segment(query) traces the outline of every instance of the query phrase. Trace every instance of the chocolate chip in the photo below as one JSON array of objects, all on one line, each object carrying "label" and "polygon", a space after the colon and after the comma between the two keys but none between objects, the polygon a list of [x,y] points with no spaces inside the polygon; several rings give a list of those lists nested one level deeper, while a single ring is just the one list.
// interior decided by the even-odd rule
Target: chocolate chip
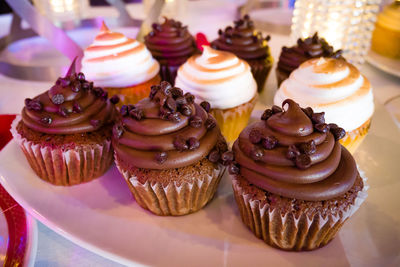
[{"label": "chocolate chip", "polygon": [[238,174],[240,171],[239,167],[235,164],[233,163],[231,163],[228,168],[228,172],[233,175],[236,174]]},{"label": "chocolate chip", "polygon": [[80,81],[85,81],[85,75],[81,72],[80,71],[77,75],[77,79]]},{"label": "chocolate chip", "polygon": [[268,150],[275,148],[278,143],[278,139],[276,137],[272,136],[269,136],[262,138],[261,143],[262,147]]},{"label": "chocolate chip", "polygon": [[73,106],[72,108],[73,112],[77,113],[81,113],[82,112],[82,108],[78,102],[74,102]]},{"label": "chocolate chip", "polygon": [[272,36],[268,35],[265,37],[265,39],[267,42],[270,41],[271,37]]},{"label": "chocolate chip", "polygon": [[177,87],[173,87],[170,91],[173,98],[176,99],[183,96],[183,90],[181,90],[181,89]]},{"label": "chocolate chip", "polygon": [[345,130],[343,128],[337,127],[336,128],[330,129],[330,130],[334,137],[336,141],[337,141],[343,138],[346,134]]},{"label": "chocolate chip", "polygon": [[246,20],[249,20],[250,18],[251,17],[247,14],[245,14],[243,18]]},{"label": "chocolate chip", "polygon": [[50,117],[42,117],[40,120],[41,123],[45,125],[50,125],[52,122],[52,118]]},{"label": "chocolate chip", "polygon": [[329,123],[328,125],[330,129],[338,128],[338,125],[334,123]]},{"label": "chocolate chip", "polygon": [[185,139],[180,135],[179,135],[177,136],[176,136],[173,142],[173,144],[175,148],[176,149],[181,152],[188,149],[188,146]]},{"label": "chocolate chip", "polygon": [[199,139],[198,141],[195,137],[191,137],[187,140],[187,144],[189,149],[190,150],[192,151],[197,149],[198,147],[199,149],[200,144]]},{"label": "chocolate chip", "polygon": [[84,82],[83,84],[82,82],[81,88],[84,90],[88,90],[92,88],[92,83],[90,82]]},{"label": "chocolate chip", "polygon": [[193,95],[190,93],[185,93],[184,97],[185,97],[187,102],[190,104],[194,103],[194,99],[195,99],[194,95]]},{"label": "chocolate chip", "polygon": [[55,94],[54,96],[53,94],[51,101],[52,99],[52,101],[55,105],[59,105],[63,103],[64,103],[64,96],[61,94]]},{"label": "chocolate chip", "polygon": [[200,105],[207,113],[210,112],[211,107],[210,103],[206,101],[202,101],[200,104]]},{"label": "chocolate chip", "polygon": [[216,127],[216,121],[212,118],[210,117],[209,116],[205,122],[205,125],[207,129],[207,130],[211,130],[212,129],[215,127]]},{"label": "chocolate chip", "polygon": [[329,126],[327,124],[323,123],[321,124],[315,124],[314,127],[318,132],[325,133],[329,131]]},{"label": "chocolate chip", "polygon": [[160,89],[160,86],[154,85],[153,86],[152,84],[151,89],[149,96],[150,99],[153,99],[156,94]]},{"label": "chocolate chip", "polygon": [[234,155],[232,151],[228,151],[224,152],[221,156],[221,160],[222,159],[224,165],[227,165],[231,163],[234,159]]},{"label": "chocolate chip", "polygon": [[200,128],[202,125],[203,121],[202,121],[201,117],[197,116],[195,116],[191,118],[190,121],[190,126],[194,128]]},{"label": "chocolate chip", "polygon": [[326,123],[325,122],[325,117],[324,119],[325,112],[322,112],[318,113],[313,113],[311,117],[312,120],[314,124]]},{"label": "chocolate chip", "polygon": [[155,157],[154,157],[156,161],[160,164],[162,164],[167,160],[168,156],[167,152],[161,151],[163,152],[159,152],[155,153]]},{"label": "chocolate chip", "polygon": [[259,148],[258,146],[254,146],[250,153],[251,158],[256,161],[257,161],[261,160],[264,155],[264,153],[263,149]]},{"label": "chocolate chip", "polygon": [[300,151],[298,149],[295,145],[290,145],[288,148],[288,149],[286,153],[286,158],[291,159],[295,159],[299,154],[300,156]]},{"label": "chocolate chip", "polygon": [[110,98],[110,102],[115,105],[116,104],[120,101],[120,99],[118,95],[114,95]]},{"label": "chocolate chip", "polygon": [[216,148],[220,153],[223,153],[228,150],[228,146],[225,140],[226,139],[221,138],[217,141]]},{"label": "chocolate chip", "polygon": [[61,106],[60,106],[58,110],[58,114],[63,117],[67,117],[68,115],[68,111],[65,107]]},{"label": "chocolate chip", "polygon": [[307,155],[311,155],[315,153],[316,151],[316,146],[314,140],[311,140],[311,141],[298,144],[297,146],[301,153],[303,153]]},{"label": "chocolate chip", "polygon": [[72,84],[71,89],[72,91],[76,93],[80,91],[82,87],[81,83],[78,81],[76,81]]},{"label": "chocolate chip", "polygon": [[100,96],[102,100],[106,101],[108,98],[108,92],[107,91],[103,91],[102,95]]},{"label": "chocolate chip", "polygon": [[234,43],[233,42],[231,38],[225,38],[225,43],[230,45]]},{"label": "chocolate chip", "polygon": [[176,99],[176,104],[179,105],[183,105],[187,104],[186,98],[182,96],[181,96],[177,98]]},{"label": "chocolate chip", "polygon": [[258,129],[254,128],[250,131],[249,135],[249,139],[252,144],[258,144],[261,140],[263,136],[262,132]]},{"label": "chocolate chip", "polygon": [[213,150],[208,156],[209,161],[214,162],[212,163],[217,163],[219,160],[220,159],[220,155],[218,151],[217,150]]},{"label": "chocolate chip", "polygon": [[311,120],[312,118],[313,113],[314,113],[312,108],[310,107],[306,107],[308,108],[302,108],[302,110]]},{"label": "chocolate chip", "polygon": [[311,159],[308,155],[302,154],[301,154],[296,157],[295,162],[296,166],[300,169],[305,169],[311,166]]},{"label": "chocolate chip", "polygon": [[128,107],[127,105],[123,105],[120,109],[120,113],[122,117],[127,116],[129,113]]},{"label": "chocolate chip", "polygon": [[43,108],[43,106],[39,100],[37,99],[33,100],[28,98],[26,99],[25,100],[25,105],[28,110],[39,111],[41,111]]},{"label": "chocolate chip", "polygon": [[273,105],[272,108],[272,112],[273,114],[280,113],[282,112],[282,108],[276,105]]},{"label": "chocolate chip", "polygon": [[65,87],[69,86],[71,82],[69,78],[65,77],[67,78],[59,78],[57,82],[63,87]]},{"label": "chocolate chip", "polygon": [[122,125],[117,124],[117,126],[116,124],[113,128],[113,134],[116,139],[119,139],[123,134],[125,130],[124,129]]},{"label": "chocolate chip", "polygon": [[175,112],[177,108],[177,106],[175,100],[174,101],[173,97],[169,97],[166,99],[165,106],[168,108],[173,112]]},{"label": "chocolate chip", "polygon": [[151,37],[155,36],[155,32],[154,31],[150,31],[148,35]]},{"label": "chocolate chip", "polygon": [[273,111],[270,109],[266,109],[263,113],[261,117],[261,120],[266,120],[272,116],[273,115]]},{"label": "chocolate chip", "polygon": [[172,114],[168,115],[167,119],[173,122],[179,122],[181,119],[179,115],[179,113],[170,113]]},{"label": "chocolate chip", "polygon": [[180,111],[183,115],[188,117],[191,116],[192,112],[192,110],[189,105],[184,104],[186,105],[181,105],[180,107]]},{"label": "chocolate chip", "polygon": [[167,95],[170,94],[170,90],[172,87],[170,83],[166,81],[162,81],[160,84],[160,88],[162,91],[163,92]]},{"label": "chocolate chip", "polygon": [[134,119],[140,121],[144,117],[144,113],[142,109],[136,108],[129,110],[129,116]]},{"label": "chocolate chip", "polygon": [[223,33],[222,29],[219,29],[218,31],[218,35],[222,35]]},{"label": "chocolate chip", "polygon": [[96,95],[97,97],[101,97],[103,95],[104,91],[102,88],[98,87],[94,87],[92,90],[95,96]]},{"label": "chocolate chip", "polygon": [[90,123],[93,127],[97,127],[100,126],[101,122],[100,120],[96,119],[92,119],[91,121],[90,119]]}]

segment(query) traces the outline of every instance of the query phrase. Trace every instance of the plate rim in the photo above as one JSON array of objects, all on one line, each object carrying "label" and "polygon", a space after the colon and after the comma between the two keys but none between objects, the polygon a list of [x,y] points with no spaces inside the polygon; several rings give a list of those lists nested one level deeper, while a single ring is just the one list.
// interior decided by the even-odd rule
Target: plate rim
[{"label": "plate rim", "polygon": [[400,67],[400,60],[397,60],[386,57],[384,57],[375,52],[371,49],[367,54],[366,56],[366,60],[369,64],[382,71],[386,73],[400,78],[400,69],[399,71],[395,71],[395,69],[390,67],[389,65],[385,64],[383,59],[394,62],[394,64],[398,64]]}]

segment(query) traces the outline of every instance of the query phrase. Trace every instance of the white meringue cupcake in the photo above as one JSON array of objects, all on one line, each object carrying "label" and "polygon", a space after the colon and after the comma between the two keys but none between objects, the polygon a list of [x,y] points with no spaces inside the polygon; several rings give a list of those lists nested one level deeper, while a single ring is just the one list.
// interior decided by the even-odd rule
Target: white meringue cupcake
[{"label": "white meringue cupcake", "polygon": [[225,138],[229,141],[234,141],[247,124],[253,109],[257,100],[257,85],[253,77],[248,63],[229,52],[215,50],[208,46],[204,46],[203,54],[199,55],[195,55],[188,59],[188,61],[179,68],[175,84],[186,92],[192,93],[198,102],[207,101],[211,106],[211,113],[217,121]]},{"label": "white meringue cupcake", "polygon": [[145,45],[120,33],[110,31],[104,23],[102,26],[99,33],[95,38],[93,43],[85,49],[82,61],[82,71],[86,73],[86,77],[94,82],[95,86],[102,87],[108,91],[109,95],[113,95],[117,94],[121,100],[119,104],[134,104],[149,95],[151,85],[156,85],[160,83],[159,70],[159,64],[152,56]]},{"label": "white meringue cupcake", "polygon": [[354,152],[366,135],[369,129],[374,109],[373,95],[372,88],[369,81],[359,71],[356,67],[344,60],[328,58],[316,58],[305,62],[292,72],[288,79],[282,83],[274,98],[274,105],[280,105],[286,99],[290,98],[297,102],[302,106],[309,106],[316,112],[325,112],[325,123],[338,123],[346,132],[346,136],[340,141],[350,152]]}]

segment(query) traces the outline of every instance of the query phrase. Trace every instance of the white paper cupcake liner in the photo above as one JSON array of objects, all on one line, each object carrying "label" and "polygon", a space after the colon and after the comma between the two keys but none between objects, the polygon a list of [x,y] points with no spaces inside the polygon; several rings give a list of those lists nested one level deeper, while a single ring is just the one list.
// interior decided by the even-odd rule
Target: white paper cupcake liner
[{"label": "white paper cupcake liner", "polygon": [[366,183],[366,178],[363,172],[359,171],[364,184],[363,189],[358,192],[354,204],[349,206],[348,208],[335,216],[330,215],[325,217],[317,213],[311,218],[304,213],[297,218],[290,212],[285,212],[277,208],[272,209],[266,204],[262,205],[260,200],[251,200],[251,195],[242,195],[243,190],[240,186],[235,176],[231,176],[235,198],[238,205],[243,222],[256,236],[268,244],[275,247],[286,250],[312,250],[323,246],[333,239],[338,231],[346,220],[356,212],[356,211],[365,200],[367,196],[367,191],[369,187]]},{"label": "white paper cupcake liner", "polygon": [[212,175],[205,175],[201,177],[196,177],[193,182],[183,182],[171,181],[166,185],[164,185],[160,182],[152,182],[146,181],[144,184],[139,181],[138,178],[127,170],[124,170],[116,159],[116,165],[122,175],[127,183],[137,203],[143,208],[148,210],[157,215],[166,216],[176,216],[183,215],[195,212],[199,210],[203,207],[213,198],[225,169],[225,167],[219,165],[213,172]]},{"label": "white paper cupcake liner", "polygon": [[55,185],[61,185],[65,186],[74,185],[86,182],[98,177],[105,173],[113,161],[113,150],[110,141],[105,140],[102,144],[90,145],[77,145],[72,149],[64,149],[60,147],[51,147],[33,143],[20,135],[16,129],[21,117],[18,115],[11,125],[11,132],[15,141],[18,143],[25,155],[31,167],[40,178]]}]

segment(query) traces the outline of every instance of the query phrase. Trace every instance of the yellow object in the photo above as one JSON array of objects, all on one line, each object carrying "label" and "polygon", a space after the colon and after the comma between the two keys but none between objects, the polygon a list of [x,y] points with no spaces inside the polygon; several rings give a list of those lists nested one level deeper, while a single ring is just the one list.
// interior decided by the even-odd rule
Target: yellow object
[{"label": "yellow object", "polygon": [[346,136],[342,139],[340,141],[341,144],[346,147],[349,152],[353,154],[359,146],[366,136],[369,130],[371,122],[371,118],[362,125],[356,129],[350,132],[346,132]]},{"label": "yellow object", "polygon": [[400,1],[396,1],[391,4],[384,8],[384,9],[378,16],[372,38],[372,50],[384,56],[392,58],[400,59]]},{"label": "yellow object", "polygon": [[161,79],[159,75],[156,75],[155,77],[147,81],[137,85],[127,87],[119,88],[107,88],[106,86],[105,90],[107,90],[109,96],[111,97],[114,95],[118,95],[120,98],[120,102],[116,106],[120,107],[125,104],[135,104],[141,100],[149,96],[150,91],[152,85],[159,85]]},{"label": "yellow object", "polygon": [[256,104],[258,97],[257,93],[256,96],[248,102],[236,107],[228,109],[212,109],[210,112],[217,122],[219,126],[222,133],[228,142],[231,142],[237,139],[240,133],[247,125],[252,112]]}]

